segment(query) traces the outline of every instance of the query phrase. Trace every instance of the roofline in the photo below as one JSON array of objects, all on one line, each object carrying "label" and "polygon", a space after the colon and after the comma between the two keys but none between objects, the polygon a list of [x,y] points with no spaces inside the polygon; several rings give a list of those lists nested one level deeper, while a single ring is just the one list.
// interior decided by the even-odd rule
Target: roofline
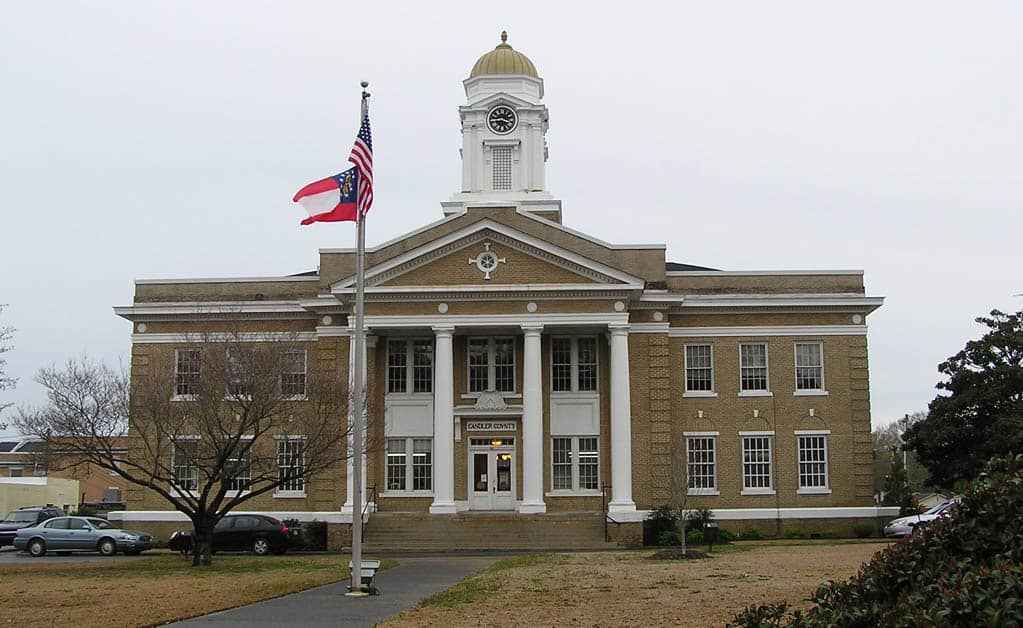
[{"label": "roofline", "polygon": [[715,277],[730,276],[800,276],[843,275],[853,276],[864,275],[864,270],[847,269],[837,270],[761,270],[739,271],[666,271],[666,277],[679,276],[691,277],[698,276],[711,276]]},{"label": "roofline", "polygon": [[612,250],[632,250],[636,249],[647,250],[667,250],[666,244],[613,244],[588,235],[559,223],[554,222],[533,214],[528,210],[520,207],[516,207],[516,213],[543,224],[544,226],[557,229]]},{"label": "roofline", "polygon": [[138,279],[134,281],[135,285],[151,285],[170,284],[193,283],[255,283],[278,282],[306,282],[319,281],[319,275],[315,276],[292,276],[270,277],[242,277],[208,278],[181,278],[159,279]]}]

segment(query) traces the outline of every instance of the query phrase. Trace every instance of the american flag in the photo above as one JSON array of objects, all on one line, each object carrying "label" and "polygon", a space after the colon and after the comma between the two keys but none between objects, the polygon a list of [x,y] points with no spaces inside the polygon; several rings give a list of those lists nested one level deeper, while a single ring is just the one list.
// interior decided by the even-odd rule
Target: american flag
[{"label": "american flag", "polygon": [[372,147],[370,124],[367,111],[363,118],[361,126],[353,147],[349,160],[358,168],[358,190],[357,209],[359,216],[365,215],[372,205],[373,197],[373,177],[372,172],[373,168]]}]

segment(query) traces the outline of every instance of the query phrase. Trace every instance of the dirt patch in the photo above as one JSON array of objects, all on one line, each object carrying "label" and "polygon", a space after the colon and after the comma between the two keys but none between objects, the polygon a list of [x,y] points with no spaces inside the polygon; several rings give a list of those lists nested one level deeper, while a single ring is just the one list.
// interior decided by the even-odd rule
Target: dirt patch
[{"label": "dirt patch", "polygon": [[[546,561],[482,573],[457,586],[478,594],[466,597],[466,603],[421,605],[380,625],[391,626],[719,626],[750,604],[787,601],[800,609],[809,605],[805,600],[820,583],[847,578],[886,543],[854,543],[842,544],[805,542],[801,544],[761,544],[716,551],[703,560],[649,560],[652,551],[560,554]],[[459,600],[457,595],[439,599]]]},{"label": "dirt patch", "polygon": [[706,557],[705,553],[695,550],[688,550],[684,551],[680,549],[671,549],[656,552],[649,558],[653,560],[692,560],[701,559]]}]

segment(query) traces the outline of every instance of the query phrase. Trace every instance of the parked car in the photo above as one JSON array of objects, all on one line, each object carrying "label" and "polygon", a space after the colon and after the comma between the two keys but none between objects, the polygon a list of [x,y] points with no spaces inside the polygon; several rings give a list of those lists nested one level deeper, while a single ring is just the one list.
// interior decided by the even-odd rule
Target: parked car
[{"label": "parked car", "polygon": [[54,506],[47,506],[43,507],[33,506],[20,508],[9,513],[0,523],[0,547],[13,544],[16,532],[20,529],[33,526],[55,517],[65,516],[65,512],[61,508]]},{"label": "parked car", "polygon": [[[213,537],[213,551],[251,551],[258,555],[265,555],[269,553],[282,554],[291,547],[299,544],[299,529],[290,527],[274,517],[260,514],[225,515],[215,526]],[[171,549],[188,555],[192,552],[194,530],[181,530],[173,532],[167,545]]]},{"label": "parked car", "polygon": [[932,522],[940,518],[950,515],[958,502],[953,500],[941,503],[929,509],[923,513],[897,518],[888,523],[884,529],[884,537],[906,537]]},{"label": "parked car", "polygon": [[121,551],[129,555],[135,555],[153,547],[153,537],[148,533],[139,531],[119,529],[104,519],[93,517],[64,516],[50,519],[40,524],[18,530],[14,539],[14,544],[17,549],[26,551],[34,557],[41,557],[51,550],[59,553],[73,551],[96,551],[105,556],[111,556]]}]

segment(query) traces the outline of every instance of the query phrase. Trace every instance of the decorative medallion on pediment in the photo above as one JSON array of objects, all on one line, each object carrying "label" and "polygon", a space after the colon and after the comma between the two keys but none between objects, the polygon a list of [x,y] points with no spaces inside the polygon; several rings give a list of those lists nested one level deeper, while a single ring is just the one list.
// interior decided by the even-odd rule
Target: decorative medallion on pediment
[{"label": "decorative medallion on pediment", "polygon": [[504,400],[502,393],[495,391],[485,391],[480,393],[478,398],[474,407],[475,410],[506,410],[508,407]]},{"label": "decorative medallion on pediment", "polygon": [[490,242],[483,242],[484,250],[475,256],[468,259],[469,264],[475,264],[480,271],[484,274],[484,280],[491,280],[491,273],[496,271],[500,263],[507,263],[507,258],[497,256],[496,252],[492,251]]}]

